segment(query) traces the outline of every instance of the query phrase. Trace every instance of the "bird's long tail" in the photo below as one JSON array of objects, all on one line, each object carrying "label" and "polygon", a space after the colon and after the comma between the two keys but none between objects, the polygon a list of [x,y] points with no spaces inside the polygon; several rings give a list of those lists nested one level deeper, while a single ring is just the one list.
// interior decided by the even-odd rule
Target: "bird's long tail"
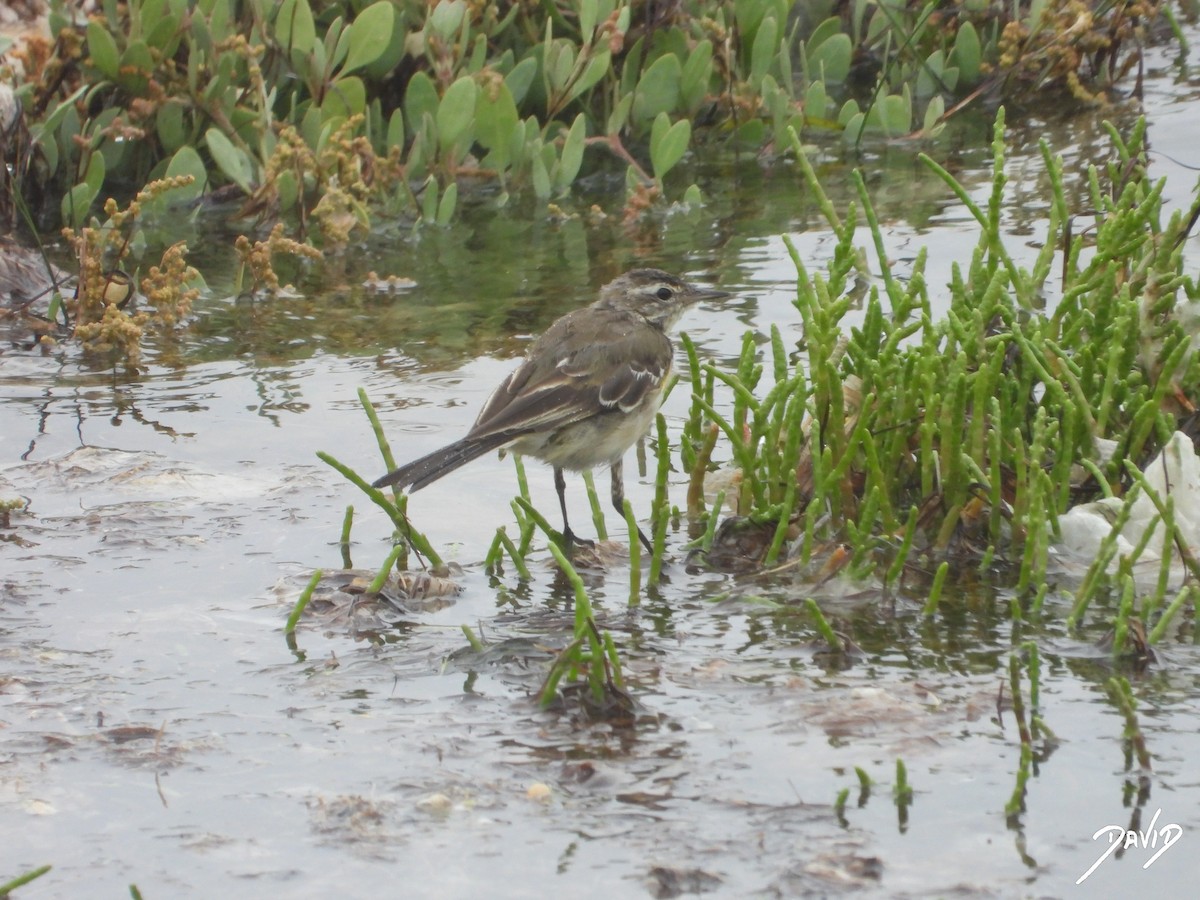
[{"label": "bird's long tail", "polygon": [[503,446],[512,439],[511,435],[500,433],[478,438],[465,438],[409,463],[392,471],[373,482],[372,487],[379,488],[394,485],[402,489],[407,487],[412,492],[421,489],[461,466],[491,451]]}]

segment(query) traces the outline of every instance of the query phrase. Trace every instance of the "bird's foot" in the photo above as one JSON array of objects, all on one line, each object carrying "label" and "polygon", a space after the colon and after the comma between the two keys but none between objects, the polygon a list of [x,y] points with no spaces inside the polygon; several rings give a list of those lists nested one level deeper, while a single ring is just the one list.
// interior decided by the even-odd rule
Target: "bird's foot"
[{"label": "bird's foot", "polygon": [[596,542],[592,540],[581,538],[575,535],[568,525],[561,534],[562,542],[565,549],[569,550],[573,546],[578,546],[586,548],[595,548]]}]

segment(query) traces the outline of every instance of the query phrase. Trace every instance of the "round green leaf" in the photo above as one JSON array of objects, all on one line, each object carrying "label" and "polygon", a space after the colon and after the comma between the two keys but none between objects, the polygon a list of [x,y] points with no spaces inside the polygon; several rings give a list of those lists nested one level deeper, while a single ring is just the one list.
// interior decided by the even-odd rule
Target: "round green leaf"
[{"label": "round green leaf", "polygon": [[682,68],[680,90],[683,107],[690,111],[696,110],[707,95],[712,72],[712,43],[707,39],[700,42],[689,55]]},{"label": "round green leaf", "polygon": [[763,19],[756,33],[751,52],[751,70],[749,79],[751,84],[757,84],[767,72],[779,49],[779,27],[773,15]]},{"label": "round green leaf", "polygon": [[965,21],[960,26],[956,36],[954,47],[954,56],[957,63],[962,81],[967,85],[975,84],[979,76],[982,54],[980,41],[977,30],[971,22]]},{"label": "round green leaf", "polygon": [[234,145],[224,133],[215,128],[209,128],[204,135],[210,154],[220,170],[233,182],[248,193],[252,193],[255,167],[253,163],[245,152]]},{"label": "round green leaf", "polygon": [[422,203],[422,218],[428,222],[432,222],[436,221],[439,195],[437,179],[431,175],[426,179]]},{"label": "round green leaf", "polygon": [[277,174],[274,182],[280,211],[289,212],[295,209],[300,195],[300,187],[294,171],[286,170]]},{"label": "round green leaf", "polygon": [[505,81],[511,93],[516,104],[520,104],[524,99],[536,75],[538,66],[535,58],[527,57],[515,66],[505,77]]},{"label": "round green leaf", "polygon": [[444,40],[452,40],[460,28],[467,9],[467,4],[462,0],[441,0],[433,10],[428,21],[434,32]]},{"label": "round green leaf", "polygon": [[389,0],[379,0],[359,13],[350,26],[349,31],[350,47],[342,70],[343,74],[351,72],[361,67],[370,65],[380,58],[390,48],[397,22],[395,7]]},{"label": "round green leaf", "polygon": [[582,74],[571,87],[569,94],[570,99],[574,100],[590,89],[596,84],[607,74],[611,67],[611,52],[606,49],[595,54],[589,61]]},{"label": "round green leaf", "polygon": [[491,165],[498,169],[503,169],[507,167],[512,158],[510,151],[513,130],[519,120],[517,109],[507,85],[502,81],[495,90],[495,96],[490,98],[491,89],[479,90],[475,116],[475,140],[483,147],[491,151]]},{"label": "round green leaf", "polygon": [[457,202],[457,183],[452,181],[446,188],[439,202],[436,217],[436,223],[441,226],[448,226],[454,214]]},{"label": "round green leaf", "polygon": [[660,180],[678,163],[686,151],[690,141],[691,131],[691,121],[684,118],[670,126],[666,113],[661,113],[656,117],[652,130],[650,149],[652,167],[656,178]]},{"label": "round green leaf", "polygon": [[424,72],[418,71],[409,81],[404,100],[404,117],[413,136],[421,129],[425,114],[436,115],[439,105],[439,99],[433,80]]},{"label": "round green leaf", "polygon": [[824,82],[818,79],[811,82],[805,94],[804,103],[805,114],[811,119],[823,119],[826,115],[829,102]]},{"label": "round green leaf", "polygon": [[575,119],[564,143],[555,180],[557,188],[561,191],[568,189],[574,181],[581,167],[587,131],[586,126],[586,118],[581,112]]},{"label": "round green leaf", "polygon": [[307,0],[281,0],[275,22],[275,36],[281,46],[290,52],[310,53],[316,41],[316,32],[312,12]]},{"label": "round green leaf", "polygon": [[103,184],[106,172],[106,166],[103,154],[99,152],[93,152],[88,161],[88,165],[84,175],[84,182],[93,189],[94,194],[99,192]]},{"label": "round green leaf", "polygon": [[85,183],[80,183],[71,188],[63,197],[61,205],[61,213],[63,221],[76,228],[82,225],[97,192],[89,185]]},{"label": "round green leaf", "polygon": [[156,67],[153,55],[145,42],[138,40],[130,43],[121,57],[117,79],[118,83],[128,91],[138,94],[144,93],[147,88],[150,77]]},{"label": "round green leaf", "polygon": [[178,188],[172,195],[172,199],[191,200],[198,198],[203,192],[207,182],[208,174],[203,160],[198,152],[192,146],[183,146],[175,153],[167,167],[166,173],[167,177],[191,175],[194,179],[191,185]]},{"label": "round green leaf", "polygon": [[340,77],[330,86],[321,105],[322,122],[326,122],[335,117],[343,118],[364,112],[366,102],[366,90],[362,80],[356,76]]},{"label": "round green leaf", "polygon": [[840,84],[844,82],[849,72],[853,50],[850,35],[838,34],[807,50],[808,72],[809,79],[820,79],[827,83]]},{"label": "round green leaf", "polygon": [[544,200],[550,196],[552,187],[549,173],[544,162],[539,154],[532,159],[532,178],[534,190],[537,197]]},{"label": "round green leaf", "polygon": [[182,104],[168,101],[161,106],[155,119],[156,130],[161,143],[167,152],[173,152],[186,144],[188,140],[188,129],[185,121],[184,110]]},{"label": "round green leaf", "polygon": [[475,112],[478,88],[471,76],[462,76],[449,86],[442,98],[436,114],[436,122],[441,148],[449,148],[468,136],[468,131],[471,127]]},{"label": "round green leaf", "polygon": [[632,110],[635,121],[650,121],[660,113],[673,110],[678,101],[682,67],[678,57],[670,54],[659,58],[643,73],[638,83]]},{"label": "round green leaf", "polygon": [[386,137],[386,146],[391,147],[396,146],[403,147],[405,141],[404,118],[402,110],[396,108],[389,119]]},{"label": "round green leaf", "polygon": [[119,52],[114,39],[102,24],[93,19],[87,25],[87,40],[88,52],[94,65],[106,78],[116,80],[119,69]]}]

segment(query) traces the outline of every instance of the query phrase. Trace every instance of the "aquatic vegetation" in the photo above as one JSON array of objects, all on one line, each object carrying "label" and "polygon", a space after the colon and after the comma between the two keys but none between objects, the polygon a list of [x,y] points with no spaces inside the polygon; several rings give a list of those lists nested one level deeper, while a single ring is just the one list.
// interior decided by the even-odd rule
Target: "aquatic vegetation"
[{"label": "aquatic vegetation", "polygon": [[131,301],[135,282],[122,268],[131,253],[131,247],[142,243],[139,219],[144,205],[152,203],[163,194],[192,184],[192,176],[178,176],[151,182],[122,210],[111,197],[105,204],[107,222],[64,233],[72,243],[79,266],[78,286],[72,295],[62,297],[61,304],[72,334],[89,353],[108,354],[130,368],[137,368],[141,354],[141,341],[147,326],[170,332],[179,326],[199,293],[202,282],[198,271],[187,264],[187,247],[182,241],[171,245],[163,253],[159,264],[151,267],[140,283],[141,292],[148,302],[148,310]]},{"label": "aquatic vegetation", "polygon": [[18,191],[75,228],[85,224],[97,200],[164,175],[191,174],[209,191],[228,185],[242,198],[242,216],[270,223],[283,218],[294,238],[338,252],[384,217],[443,225],[454,217],[461,192],[482,184],[494,204],[523,193],[543,203],[568,193],[580,176],[616,164],[625,168],[626,214],[633,217],[670,199],[700,200],[698,187],[668,178],[690,152],[727,142],[775,155],[795,152],[790,130],[809,140],[840,133],[848,141],[933,136],[956,110],[980,97],[1052,92],[1094,104],[1138,66],[1160,3],[1097,4],[1074,0],[1030,4],[817,2],[794,11],[786,0],[653,4],[620,0],[562,0],[556,3],[473,4],[462,0],[377,0],[373,2],[135,0],[102,4],[86,20],[73,4],[53,0],[50,13],[51,44],[33,41],[18,52],[26,74],[13,86],[24,107],[28,140],[11,145]]},{"label": "aquatic vegetation", "polygon": [[[658,417],[652,438],[655,493],[648,516],[655,539],[647,561],[636,538],[639,517],[627,502],[629,606],[640,604],[659,578],[670,531],[686,526],[692,540],[688,564],[817,586],[835,577],[884,588],[885,595],[923,593],[926,620],[940,619],[952,585],[980,575],[1015,589],[1008,613],[1016,629],[1038,628],[1054,589],[1048,566],[1060,516],[1090,498],[1109,497],[1115,505],[1112,528],[1062,618],[1076,631],[1091,608],[1112,619],[1112,635],[1102,649],[1115,665],[1139,667],[1154,662],[1152,647],[1200,596],[1193,585],[1168,578],[1169,553],[1154,565],[1155,579],[1134,579],[1134,567],[1160,524],[1158,545],[1188,547],[1175,522],[1175,498],[1151,484],[1141,469],[1191,417],[1200,374],[1185,327],[1200,289],[1184,269],[1181,246],[1196,217],[1185,209],[1161,221],[1161,185],[1146,178],[1141,124],[1128,137],[1112,132],[1113,162],[1089,173],[1091,209],[1087,230],[1067,206],[1061,162],[1043,151],[1053,197],[1032,269],[1017,265],[999,232],[1005,196],[1004,115],[995,126],[993,184],[985,204],[976,203],[944,170],[928,160],[979,224],[980,240],[968,263],[953,267],[947,315],[934,319],[921,251],[904,274],[893,268],[864,183],[857,177],[859,205],[843,215],[832,208],[805,157],[800,165],[838,240],[821,274],[796,253],[797,311],[805,326],[802,353],[786,347],[778,328],[764,344],[747,335],[742,354],[731,369],[703,362],[685,339],[691,379],[691,410],[674,445],[666,419]],[[588,600],[577,601],[574,635],[541,697],[547,703],[563,678],[582,680],[595,702],[621,691],[611,636],[600,631]],[[532,504],[518,460],[515,529],[498,528],[484,565],[496,580],[510,561],[517,579],[530,580],[529,554],[539,530],[554,546],[556,533]],[[1038,709],[1039,650],[1026,631],[1015,631],[1024,648],[1009,673],[1027,777],[1042,743],[1054,740]],[[1153,522],[1114,567],[1118,537],[1138,497],[1153,496]],[[836,632],[815,601],[805,598],[811,624],[836,660],[851,655],[855,635]],[[673,508],[667,482],[673,469],[688,474],[685,511]],[[556,544],[550,551],[568,576],[580,565],[613,566],[613,558],[566,558]],[[383,502],[400,532],[410,528],[400,499]],[[601,503],[588,483],[598,534],[607,535]],[[855,303],[863,309],[862,325],[844,329],[842,319]],[[859,222],[865,222],[872,252],[855,244]],[[1019,780],[1009,811],[1018,814],[1023,788]],[[387,467],[394,464],[373,418]],[[363,479],[344,471],[360,488],[372,493]],[[1181,554],[1194,579],[1195,562]]]},{"label": "aquatic vegetation", "polygon": [[[13,51],[24,72],[11,80],[23,117],[6,147],[5,212],[29,205],[27,225],[58,219],[79,236],[80,288],[74,335],[90,349],[123,357],[136,367],[147,319],[122,307],[111,280],[120,259],[141,265],[145,246],[117,222],[97,223],[97,208],[110,217],[108,202],[139,192],[134,205],[173,184],[177,204],[237,199],[245,227],[270,226],[267,239],[236,238],[246,292],[279,290],[271,259],[280,253],[311,259],[343,253],[383,223],[447,225],[465,193],[496,206],[530,195],[549,211],[584,175],[624,166],[623,221],[631,222],[670,201],[700,202],[699,187],[672,175],[687,156],[712,147],[752,148],[765,160],[803,153],[800,143],[839,133],[848,142],[933,137],[959,107],[981,97],[1052,90],[1094,103],[1138,64],[1160,4],[1089,5],[1078,0],[1011,6],[868,3],[812,4],[794,18],[787,2],[682,3],[663,8],[620,0],[586,0],[496,8],[458,0],[313,3],[155,0],[102,4],[86,19],[74,5],[55,0],[50,9],[51,44],[35,39]],[[166,325],[185,310],[191,296],[168,296],[177,275],[195,276],[178,265],[153,284],[155,316]]]},{"label": "aquatic vegetation", "polygon": [[[830,225],[841,238],[824,275],[813,273],[797,253],[798,311],[805,323],[805,359],[793,364],[776,333],[765,361],[748,341],[735,373],[700,364],[692,354],[693,409],[680,451],[685,470],[724,451],[738,471],[734,501],[736,515],[773,524],[771,537],[748,549],[759,565],[771,565],[780,554],[802,567],[837,564],[857,577],[879,577],[891,585],[909,578],[908,566],[938,568],[926,612],[934,615],[945,572],[1004,564],[1015,576],[1017,592],[1039,610],[1045,593],[1049,546],[1058,533],[1058,515],[1088,497],[1137,494],[1142,467],[1190,415],[1200,384],[1200,368],[1184,323],[1200,296],[1200,286],[1185,272],[1181,246],[1192,219],[1182,211],[1161,222],[1160,187],[1146,178],[1141,126],[1127,138],[1113,133],[1114,159],[1107,171],[1089,173],[1094,220],[1085,235],[1071,225],[1079,217],[1064,202],[1062,164],[1043,151],[1054,200],[1033,270],[1017,267],[998,233],[1005,183],[1002,115],[995,128],[993,189],[986,206],[977,205],[947,172],[928,159],[981,226],[979,244],[967,268],[954,267],[948,316],[934,321],[921,252],[903,277],[893,270],[864,185],[857,179],[862,215],[871,232],[879,278],[864,290],[867,254],[853,243],[858,210],[841,217],[822,201]],[[866,308],[864,324],[846,333],[838,323],[854,303]],[[1108,582],[1101,563],[1086,583],[1087,597]],[[812,192],[823,197],[816,176],[801,156]],[[726,441],[710,450],[712,423]],[[1164,605],[1162,578],[1152,606]],[[1043,298],[1056,295],[1059,299],[1047,312]],[[1162,500],[1162,520],[1170,521],[1170,507]],[[1099,442],[1113,448],[1105,457],[1097,452]]]}]

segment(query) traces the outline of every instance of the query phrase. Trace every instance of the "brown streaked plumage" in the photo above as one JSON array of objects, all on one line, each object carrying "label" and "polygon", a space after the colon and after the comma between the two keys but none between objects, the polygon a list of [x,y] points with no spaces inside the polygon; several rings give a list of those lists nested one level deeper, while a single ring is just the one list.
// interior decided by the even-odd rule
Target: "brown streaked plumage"
[{"label": "brown streaked plumage", "polygon": [[622,456],[627,449],[650,429],[671,371],[674,349],[665,331],[695,302],[725,298],[726,292],[696,287],[658,269],[631,270],[603,287],[597,302],[559,318],[531,346],[524,361],[494,391],[467,434],[458,441],[386,474],[373,484],[377,488],[391,485],[416,491],[483,454],[504,447],[540,459],[553,467],[567,541],[576,540],[567,521],[563,469],[582,470],[603,464],[611,466],[613,506],[623,515]]}]

